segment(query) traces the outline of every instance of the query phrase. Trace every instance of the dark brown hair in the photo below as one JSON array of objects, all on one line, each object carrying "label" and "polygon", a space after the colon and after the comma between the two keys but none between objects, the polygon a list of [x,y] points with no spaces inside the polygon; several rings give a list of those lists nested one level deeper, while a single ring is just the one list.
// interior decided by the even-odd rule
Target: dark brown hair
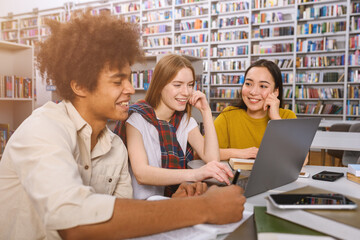
[{"label": "dark brown hair", "polygon": [[140,47],[139,42],[140,33],[137,25],[123,21],[107,13],[93,16],[89,10],[85,13],[76,15],[68,22],[62,23],[52,20],[47,20],[46,23],[51,29],[51,34],[47,40],[39,44],[40,50],[37,56],[38,67],[43,78],[51,79],[57,87],[57,91],[62,98],[66,100],[72,100],[75,96],[70,86],[70,82],[73,80],[90,91],[94,91],[97,86],[97,81],[99,74],[108,63],[110,68],[122,69],[126,63],[132,64],[136,61],[141,61],[143,56],[143,52]]},{"label": "dark brown hair", "polygon": [[[158,107],[160,103],[161,97],[161,93],[164,87],[174,79],[180,70],[184,68],[189,68],[192,72],[194,82],[195,80],[195,71],[190,61],[184,57],[179,55],[174,54],[170,54],[161,58],[155,67],[154,71],[149,88],[146,93],[145,100],[154,108]],[[189,119],[191,115],[191,105],[187,102],[186,111],[188,115]]]},{"label": "dark brown hair", "polygon": [[[275,83],[275,89],[278,89],[279,93],[278,97],[277,97],[280,101],[280,107],[282,107],[283,101],[283,88],[281,71],[279,67],[274,62],[264,59],[260,59],[249,66],[245,72],[244,80],[245,79],[246,79],[247,74],[251,68],[256,67],[265,67],[269,71],[273,78]],[[247,107],[242,98],[242,95],[240,90],[239,102],[235,103],[233,106],[243,109],[247,110]]]}]

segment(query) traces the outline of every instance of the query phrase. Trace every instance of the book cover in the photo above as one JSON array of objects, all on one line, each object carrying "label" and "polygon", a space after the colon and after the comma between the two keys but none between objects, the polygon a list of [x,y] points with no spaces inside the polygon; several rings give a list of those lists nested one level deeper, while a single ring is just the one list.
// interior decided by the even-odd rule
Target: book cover
[{"label": "book cover", "polygon": [[[332,236],[342,239],[358,239],[358,236],[360,236],[360,207],[354,210],[284,210],[277,208],[271,204],[269,200],[266,199],[267,213],[301,225]],[[307,186],[285,193],[335,193],[330,191],[313,187],[311,186]],[[349,197],[348,198],[357,203],[358,206],[360,206],[360,199]]]},{"label": "book cover", "polygon": [[343,82],[344,77],[344,73],[342,73],[342,75],[338,78],[337,82]]},{"label": "book cover", "polygon": [[349,172],[357,177],[360,177],[360,164],[348,164],[348,172]]},{"label": "book cover", "polygon": [[258,240],[277,239],[320,239],[322,240],[335,239],[331,237],[319,232],[302,226],[266,213],[266,207],[258,206],[254,206],[254,216],[255,226],[257,234]]},{"label": "book cover", "polygon": [[356,177],[356,176],[348,172],[346,176],[349,181],[354,181],[352,182],[359,183],[360,185],[360,177]]},{"label": "book cover", "polygon": [[234,158],[230,158],[229,163],[234,170],[240,169],[243,170],[252,170],[253,165],[255,160],[253,159],[244,159]]}]

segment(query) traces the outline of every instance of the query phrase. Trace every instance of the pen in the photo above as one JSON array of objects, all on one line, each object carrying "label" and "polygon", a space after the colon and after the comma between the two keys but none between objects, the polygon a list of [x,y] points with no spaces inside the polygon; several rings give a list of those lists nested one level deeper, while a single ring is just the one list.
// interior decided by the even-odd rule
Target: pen
[{"label": "pen", "polygon": [[235,173],[234,177],[232,181],[232,184],[237,184],[238,179],[240,175],[241,169],[237,169]]}]

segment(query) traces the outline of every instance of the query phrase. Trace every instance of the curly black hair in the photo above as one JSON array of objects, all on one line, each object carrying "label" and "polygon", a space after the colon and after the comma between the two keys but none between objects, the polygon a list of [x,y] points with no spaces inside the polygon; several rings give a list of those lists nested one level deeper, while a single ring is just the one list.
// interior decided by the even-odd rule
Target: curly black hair
[{"label": "curly black hair", "polygon": [[139,45],[140,33],[138,25],[124,21],[108,14],[92,15],[89,10],[84,13],[74,17],[68,22],[62,23],[52,20],[47,20],[46,23],[51,29],[51,35],[43,42],[39,44],[40,51],[37,55],[37,65],[43,78],[51,79],[57,87],[58,94],[65,100],[73,100],[75,96],[70,86],[72,80],[76,81],[79,85],[83,86],[91,92],[96,89],[99,74],[106,64],[111,68],[121,69],[127,62],[131,65],[136,61],[143,61],[143,51]]}]

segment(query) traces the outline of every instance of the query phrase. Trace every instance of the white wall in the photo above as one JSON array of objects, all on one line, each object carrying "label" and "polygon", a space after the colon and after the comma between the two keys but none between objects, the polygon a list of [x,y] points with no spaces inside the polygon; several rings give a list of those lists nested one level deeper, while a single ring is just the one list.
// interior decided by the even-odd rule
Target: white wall
[{"label": "white wall", "polygon": [[79,3],[90,2],[94,0],[0,0],[0,17],[5,17],[7,16],[9,12],[11,12],[15,15],[16,14],[31,12],[32,12],[34,8],[38,8],[39,11],[52,8],[61,7],[67,2],[72,2],[76,4]]}]

